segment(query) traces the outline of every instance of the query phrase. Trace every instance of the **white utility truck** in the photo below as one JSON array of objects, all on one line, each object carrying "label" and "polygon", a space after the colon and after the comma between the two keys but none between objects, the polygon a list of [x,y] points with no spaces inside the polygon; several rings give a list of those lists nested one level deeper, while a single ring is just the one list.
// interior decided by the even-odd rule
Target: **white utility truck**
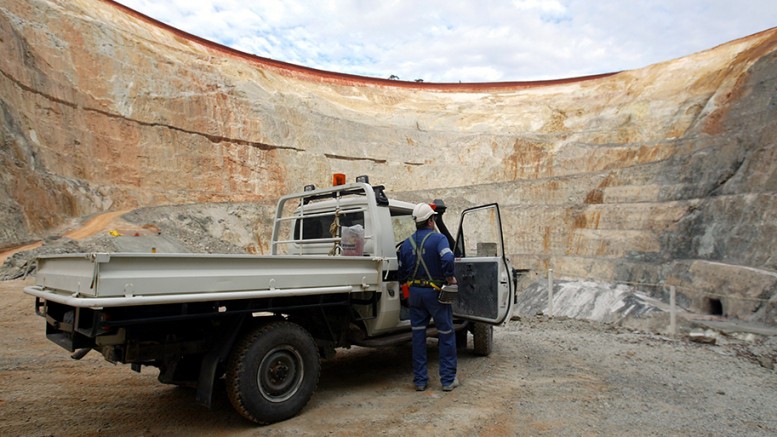
[{"label": "white utility truck", "polygon": [[[321,358],[333,358],[336,348],[388,346],[411,340],[410,324],[397,277],[397,246],[415,230],[411,214],[415,204],[388,199],[382,186],[372,186],[366,177],[358,177],[356,182],[320,189],[308,185],[303,192],[282,197],[276,209],[270,255],[177,254],[147,253],[100,253],[39,256],[36,283],[24,290],[35,297],[35,312],[46,319],[46,336],[79,359],[92,350],[100,352],[109,362],[130,364],[136,372],[144,365],[158,368],[160,382],[196,387],[196,400],[209,407],[215,381],[224,376],[229,399],[237,411],[249,420],[265,425],[293,417],[305,406],[318,385]],[[458,297],[453,304],[458,346],[466,347],[468,331],[472,333],[475,354],[489,355],[493,342],[493,326],[503,323],[511,312],[513,284],[504,249],[498,204],[490,204],[463,211],[455,245]],[[445,205],[437,200],[438,226],[453,240],[441,220]],[[427,335],[437,334],[431,326]]]}]

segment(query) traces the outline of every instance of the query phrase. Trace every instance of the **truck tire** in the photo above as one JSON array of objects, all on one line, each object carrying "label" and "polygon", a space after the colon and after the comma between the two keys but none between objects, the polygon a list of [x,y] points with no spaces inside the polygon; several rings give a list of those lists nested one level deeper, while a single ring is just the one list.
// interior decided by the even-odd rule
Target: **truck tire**
[{"label": "truck tire", "polygon": [[243,416],[249,420],[264,425],[288,419],[296,415],[309,401],[318,384],[321,366],[317,347],[311,335],[299,325],[285,321],[276,321],[250,331],[235,346],[228,363],[226,378],[228,396],[234,408]]},{"label": "truck tire", "polygon": [[475,322],[473,328],[473,350],[476,355],[482,356],[486,356],[490,355],[493,349],[493,326],[483,323]]}]

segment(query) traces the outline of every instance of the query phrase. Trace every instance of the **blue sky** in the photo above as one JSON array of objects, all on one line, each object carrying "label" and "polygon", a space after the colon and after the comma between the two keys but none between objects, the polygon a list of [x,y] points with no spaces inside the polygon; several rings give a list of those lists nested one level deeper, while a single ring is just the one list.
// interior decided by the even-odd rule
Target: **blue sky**
[{"label": "blue sky", "polygon": [[777,3],[773,0],[449,0],[385,0],[381,1],[335,0],[117,0],[122,4],[185,31],[251,54],[323,70],[381,78],[397,76],[400,80],[434,82],[479,82],[553,79],[633,69],[691,54],[742,37],[777,26]]}]

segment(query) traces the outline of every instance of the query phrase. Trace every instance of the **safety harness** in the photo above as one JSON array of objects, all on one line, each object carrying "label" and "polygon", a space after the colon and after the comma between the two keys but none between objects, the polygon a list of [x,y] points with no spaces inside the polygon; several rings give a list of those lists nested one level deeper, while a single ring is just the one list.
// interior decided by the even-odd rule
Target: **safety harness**
[{"label": "safety harness", "polygon": [[[424,237],[419,245],[417,245],[413,237],[408,238],[413,249],[416,255],[416,261],[414,270],[411,276],[413,279],[407,282],[409,286],[431,287],[440,292],[442,281],[434,281],[422,256],[422,252],[425,242],[433,234],[430,232]],[[425,272],[428,280],[419,279],[415,279],[420,266],[423,266]]]}]

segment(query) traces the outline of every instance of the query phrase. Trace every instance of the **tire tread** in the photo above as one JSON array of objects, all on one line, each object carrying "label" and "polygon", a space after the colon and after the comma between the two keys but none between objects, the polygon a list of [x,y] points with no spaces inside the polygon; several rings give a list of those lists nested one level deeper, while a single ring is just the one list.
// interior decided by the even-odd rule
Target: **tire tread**
[{"label": "tire tread", "polygon": [[[226,383],[227,394],[230,402],[238,413],[245,418],[260,425],[266,425],[285,419],[269,420],[258,417],[252,413],[246,405],[240,391],[241,376],[246,372],[246,355],[250,352],[251,346],[262,338],[280,329],[292,329],[303,334],[309,343],[315,345],[314,339],[307,330],[296,324],[286,321],[275,321],[255,328],[242,337],[236,344],[227,364]],[[315,391],[318,385],[320,374],[320,366],[313,376],[315,379],[311,393]]]}]

